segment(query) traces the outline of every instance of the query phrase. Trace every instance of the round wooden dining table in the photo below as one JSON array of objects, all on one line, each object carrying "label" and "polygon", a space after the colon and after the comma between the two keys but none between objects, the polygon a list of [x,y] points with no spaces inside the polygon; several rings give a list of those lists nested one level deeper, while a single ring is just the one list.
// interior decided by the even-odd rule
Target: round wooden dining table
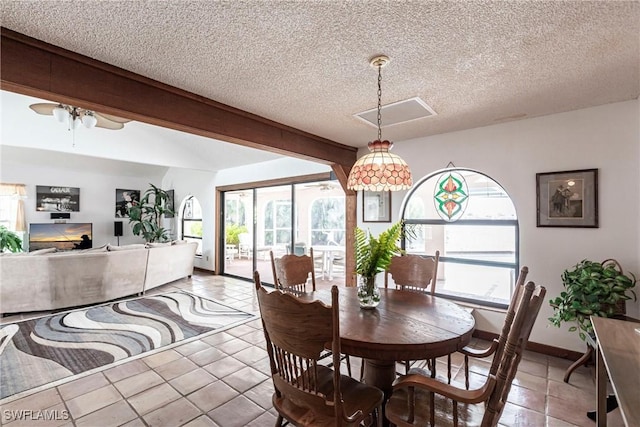
[{"label": "round wooden dining table", "polygon": [[[475,320],[471,314],[459,306],[443,298],[415,292],[392,289],[380,289],[382,302],[374,309],[360,309],[357,297],[357,287],[339,288],[341,352],[346,354],[363,358],[365,365],[364,383],[380,388],[387,398],[391,393],[393,382],[396,376],[396,361],[431,359],[453,353],[459,350],[470,342],[475,325]],[[325,289],[301,294],[301,298],[308,301],[318,300],[331,304],[331,292]]]}]

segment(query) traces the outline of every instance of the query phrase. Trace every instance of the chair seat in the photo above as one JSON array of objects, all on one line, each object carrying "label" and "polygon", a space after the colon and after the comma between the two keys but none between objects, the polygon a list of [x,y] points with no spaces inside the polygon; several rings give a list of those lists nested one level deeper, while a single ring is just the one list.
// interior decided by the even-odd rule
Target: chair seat
[{"label": "chair seat", "polygon": [[[344,412],[350,416],[360,410],[362,411],[362,416],[350,424],[343,424],[357,426],[364,419],[378,406],[382,404],[384,397],[382,391],[377,388],[369,386],[345,375],[341,375],[340,386],[344,403]],[[295,425],[332,426],[336,425],[332,407],[327,406],[327,411],[323,412],[298,405],[283,395],[279,398],[275,392],[272,399],[274,407],[281,415]],[[318,377],[319,391],[326,395],[329,402],[333,400],[333,370],[324,366],[318,366]]]},{"label": "chair seat", "polygon": [[[412,423],[407,421],[407,414],[409,414],[407,389],[400,389],[395,391],[387,403],[386,408],[386,416],[389,421],[399,427],[414,426],[428,426],[430,419],[430,401],[429,392],[422,389],[416,388],[414,392],[415,404],[415,417]],[[483,402],[475,404],[457,403],[458,407],[458,426],[481,426],[485,410],[485,404]],[[434,394],[435,406],[435,426],[454,426],[453,415],[453,401],[438,394]]]}]

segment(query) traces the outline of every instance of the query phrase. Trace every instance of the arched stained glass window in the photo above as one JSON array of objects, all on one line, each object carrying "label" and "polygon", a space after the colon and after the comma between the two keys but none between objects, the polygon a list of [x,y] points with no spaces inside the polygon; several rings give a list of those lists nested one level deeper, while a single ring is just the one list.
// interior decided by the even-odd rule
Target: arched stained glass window
[{"label": "arched stained glass window", "polygon": [[[400,214],[408,226],[414,229],[403,243],[408,253],[432,255],[439,249],[441,255],[436,288],[436,293],[455,299],[502,307],[508,305],[519,267],[518,244],[518,222],[514,204],[502,186],[491,178],[479,172],[467,169],[457,168],[437,172],[418,181],[406,197]],[[453,223],[443,218],[436,197],[441,190],[440,182],[445,172],[451,172],[461,175],[466,183],[466,207]]]}]

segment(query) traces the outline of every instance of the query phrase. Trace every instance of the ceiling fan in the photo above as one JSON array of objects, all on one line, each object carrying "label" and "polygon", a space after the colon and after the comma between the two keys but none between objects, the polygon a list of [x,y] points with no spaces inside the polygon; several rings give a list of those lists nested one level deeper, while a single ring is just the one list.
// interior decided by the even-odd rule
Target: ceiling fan
[{"label": "ceiling fan", "polygon": [[114,130],[118,130],[123,128],[125,123],[129,122],[130,120],[107,114],[101,113],[97,113],[93,111],[73,106],[60,103],[35,103],[28,107],[37,113],[43,115],[52,115],[61,123],[68,119],[69,129],[77,129],[82,124],[88,128],[97,127]]}]

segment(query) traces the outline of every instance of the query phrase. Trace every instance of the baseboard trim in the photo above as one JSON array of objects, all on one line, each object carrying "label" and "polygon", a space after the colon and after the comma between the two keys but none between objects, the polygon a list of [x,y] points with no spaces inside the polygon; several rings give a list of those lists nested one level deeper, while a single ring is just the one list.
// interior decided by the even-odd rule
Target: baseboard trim
[{"label": "baseboard trim", "polygon": [[[534,342],[529,341],[526,346],[526,349],[537,353],[569,360],[575,361],[584,355],[578,352]],[[499,337],[499,335],[495,333],[479,330],[475,330],[473,334],[474,337],[485,340],[490,341]]]},{"label": "baseboard trim", "polygon": [[215,272],[215,271],[207,269],[202,268],[200,267],[194,266],[194,271],[198,271],[199,273],[203,273],[213,275],[217,274]]}]

